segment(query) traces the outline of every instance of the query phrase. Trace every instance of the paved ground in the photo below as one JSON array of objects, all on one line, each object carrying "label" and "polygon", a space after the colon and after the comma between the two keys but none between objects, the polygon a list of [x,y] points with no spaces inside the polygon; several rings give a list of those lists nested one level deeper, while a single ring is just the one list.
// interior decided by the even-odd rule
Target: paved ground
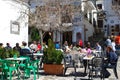
[{"label": "paved ground", "polygon": [[[72,68],[68,68],[67,73],[66,71],[66,76],[60,76],[52,75],[48,75],[44,74],[44,72],[42,68],[39,72],[39,75],[40,73],[39,79],[37,77],[37,80],[72,80],[76,79],[77,80],[89,80],[87,75],[84,74],[83,71],[84,73],[84,68],[77,68],[77,74],[75,78],[74,73],[74,69]],[[109,69],[108,69],[111,74],[110,77],[105,79],[106,80],[120,80],[120,76],[119,78],[120,74],[120,58],[119,56],[118,64],[117,68],[118,74],[119,79],[116,79],[114,75],[113,70]],[[33,80],[33,75],[29,78],[25,80]],[[100,78],[95,78],[92,80],[100,80]],[[12,80],[18,80],[15,76]],[[20,80],[22,80],[21,78]]]},{"label": "paved ground", "polygon": [[[49,75],[45,75],[43,70],[40,70],[40,74],[41,74],[39,79],[37,80],[74,80],[75,78],[74,73],[74,69],[73,68],[69,68],[66,73],[66,76],[62,77],[64,76]],[[116,79],[114,75],[113,70],[109,69],[108,70],[111,74],[109,78],[105,78],[105,80],[120,80],[120,76],[119,78],[120,74],[120,56],[119,58],[117,67],[118,75],[119,79]],[[84,72],[84,69],[82,68],[77,68],[77,75],[76,80],[88,80],[87,74],[86,76],[83,72]],[[100,80],[100,78],[94,78],[94,80]]]}]

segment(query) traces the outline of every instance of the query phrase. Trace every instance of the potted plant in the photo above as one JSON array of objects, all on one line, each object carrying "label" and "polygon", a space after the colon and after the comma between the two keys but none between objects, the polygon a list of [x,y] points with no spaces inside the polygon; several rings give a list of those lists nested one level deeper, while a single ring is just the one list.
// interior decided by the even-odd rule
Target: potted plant
[{"label": "potted plant", "polygon": [[63,52],[59,50],[56,50],[53,42],[50,38],[48,41],[48,48],[45,48],[44,51],[44,56],[43,60],[44,66],[43,64],[44,72],[48,74],[61,75],[63,74],[64,67],[62,63],[63,57]]}]

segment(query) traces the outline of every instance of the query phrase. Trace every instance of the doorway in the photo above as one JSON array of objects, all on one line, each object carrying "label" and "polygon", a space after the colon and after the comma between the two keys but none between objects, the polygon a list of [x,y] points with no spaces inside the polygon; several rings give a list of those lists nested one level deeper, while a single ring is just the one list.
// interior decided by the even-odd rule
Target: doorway
[{"label": "doorway", "polygon": [[72,31],[66,31],[68,32],[64,32],[63,35],[63,44],[66,40],[70,46],[71,43],[72,45]]},{"label": "doorway", "polygon": [[52,41],[52,36],[53,36],[52,32],[45,32],[45,34],[43,36],[43,42],[46,42],[47,46],[48,44],[48,39],[51,39]]},{"label": "doorway", "polygon": [[78,45],[80,38],[81,40],[81,34],[82,33],[78,32],[76,34],[76,42]]}]

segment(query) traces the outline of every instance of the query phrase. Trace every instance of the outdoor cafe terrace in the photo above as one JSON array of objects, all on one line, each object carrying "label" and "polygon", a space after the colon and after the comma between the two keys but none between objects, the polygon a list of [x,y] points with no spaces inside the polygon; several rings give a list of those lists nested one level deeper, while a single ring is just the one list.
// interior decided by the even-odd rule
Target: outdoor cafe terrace
[{"label": "outdoor cafe terrace", "polygon": [[[86,56],[84,53],[80,53],[77,51],[72,51],[68,53],[71,55],[72,59],[73,60],[77,63],[76,70],[76,72],[74,66],[69,68],[69,66],[66,70],[65,74],[63,75],[55,75],[47,74],[45,73],[43,67],[43,63],[41,66],[41,64],[43,53],[38,53],[28,54],[27,57],[17,57],[15,56],[11,58],[7,58],[3,60],[1,58],[0,63],[4,65],[5,66],[0,66],[0,68],[4,68],[1,70],[1,78],[0,80],[6,80],[4,79],[15,80],[20,80],[24,79],[29,80],[76,80],[74,79],[79,80],[90,80],[89,78],[89,74],[90,68],[88,67],[86,67],[86,71],[85,73],[85,68],[82,64],[80,60],[79,62],[79,57],[81,57],[81,55],[85,55],[83,56],[83,60],[91,60],[97,56],[99,56],[95,54],[98,53],[103,53],[101,52],[102,51],[98,52],[94,50],[93,51],[94,55],[90,56]],[[109,69],[109,68],[107,69],[111,75],[108,78],[104,78],[104,80],[120,80],[118,79],[120,78],[116,79],[116,78],[114,74],[113,69]],[[117,73],[120,74],[120,59],[119,57],[117,64],[118,64],[117,67]],[[101,80],[100,76],[96,75],[92,76],[93,80]],[[29,59],[32,57],[30,56],[34,56],[37,60],[35,61],[31,61],[29,62]],[[5,76],[5,75],[8,70],[8,74],[11,74],[11,76]],[[25,64],[24,65],[24,60],[27,60],[28,62]],[[11,63],[15,65],[13,66],[8,66],[8,64],[12,64]],[[4,74],[2,74],[2,70],[4,71]],[[26,64],[29,64],[29,66],[26,66]],[[30,69],[30,72],[27,72],[27,71],[28,70],[29,71]],[[39,58],[36,57],[40,56],[39,57]],[[28,69],[26,70],[25,67],[26,68]],[[66,54],[65,55],[66,57]],[[25,68],[25,71],[24,70]]]}]

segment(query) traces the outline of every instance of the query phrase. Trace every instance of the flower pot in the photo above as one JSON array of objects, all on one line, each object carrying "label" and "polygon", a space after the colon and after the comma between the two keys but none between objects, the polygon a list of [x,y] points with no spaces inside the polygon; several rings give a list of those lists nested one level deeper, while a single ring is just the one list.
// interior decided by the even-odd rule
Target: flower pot
[{"label": "flower pot", "polygon": [[63,64],[44,64],[43,66],[45,74],[58,75],[63,75],[64,69],[64,68]]}]

